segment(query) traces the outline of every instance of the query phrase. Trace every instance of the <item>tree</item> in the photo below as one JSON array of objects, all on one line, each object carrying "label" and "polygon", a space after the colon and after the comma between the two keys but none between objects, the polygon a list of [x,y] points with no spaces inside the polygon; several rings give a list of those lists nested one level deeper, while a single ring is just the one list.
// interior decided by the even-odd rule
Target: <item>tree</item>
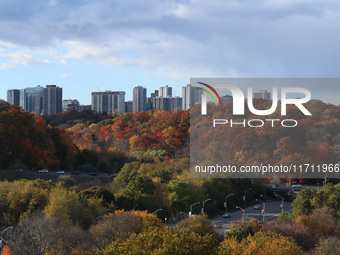
[{"label": "tree", "polygon": [[58,218],[62,220],[66,225],[76,224],[80,224],[84,228],[89,228],[93,220],[99,216],[106,214],[106,209],[102,205],[102,199],[92,198],[84,199],[80,197],[78,193],[74,191],[69,191],[65,189],[61,188],[54,188],[50,194],[49,203],[46,207],[44,211],[47,217],[54,218]]},{"label": "tree", "polygon": [[292,238],[269,232],[267,233],[260,231],[253,236],[249,235],[248,237],[244,239],[239,243],[235,237],[232,237],[224,240],[220,245],[218,251],[218,255],[244,255],[248,254],[261,255],[285,255],[289,254],[291,255],[295,255],[301,254],[301,250]]},{"label": "tree", "polygon": [[302,189],[298,194],[297,198],[293,201],[292,206],[292,215],[295,216],[305,214],[307,215],[310,214],[313,208],[311,201],[314,197],[316,192],[314,190],[310,189]]}]

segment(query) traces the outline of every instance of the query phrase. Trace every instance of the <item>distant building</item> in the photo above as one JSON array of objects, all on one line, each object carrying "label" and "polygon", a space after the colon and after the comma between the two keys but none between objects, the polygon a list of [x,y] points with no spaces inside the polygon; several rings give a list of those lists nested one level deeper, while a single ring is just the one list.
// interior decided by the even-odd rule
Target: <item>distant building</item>
[{"label": "distant building", "polygon": [[133,113],[144,111],[148,110],[147,109],[147,89],[141,86],[138,86],[133,89]]},{"label": "distant building", "polygon": [[86,111],[87,110],[91,110],[92,106],[90,105],[79,105],[79,112]]},{"label": "distant building", "polygon": [[29,87],[20,90],[20,105],[25,111],[30,112],[34,112],[38,114],[42,114],[43,108],[43,93],[44,89],[42,86],[38,85],[35,87]]},{"label": "distant building", "polygon": [[125,92],[123,91],[107,91],[103,92],[92,92],[92,110],[99,113],[113,113],[115,110],[119,113],[125,113]]},{"label": "distant building", "polygon": [[19,106],[20,104],[20,90],[18,89],[12,89],[7,91],[7,102],[11,104],[13,104]]},{"label": "distant building", "polygon": [[46,88],[43,89],[43,115],[50,115],[60,113],[62,112],[62,88],[59,87],[55,85],[46,85]]},{"label": "distant building", "polygon": [[170,98],[162,97],[154,97],[156,98],[152,98],[152,101],[153,109],[158,109],[171,110],[171,103]]},{"label": "distant building", "polygon": [[253,93],[253,98],[258,98],[266,100],[271,100],[271,93],[267,92],[267,90],[260,90],[260,92],[257,92]]},{"label": "distant building", "polygon": [[226,95],[221,97],[222,104],[223,106],[227,104],[229,104],[233,101],[233,97],[229,95]]},{"label": "distant building", "polygon": [[180,97],[172,97],[171,99],[170,97],[171,103],[171,110],[175,111],[181,109],[182,109],[182,98]]},{"label": "distant building", "polygon": [[67,100],[63,100],[62,104],[63,112],[68,112],[66,111],[74,110],[79,111],[79,101],[74,99],[72,100],[73,99],[69,99]]},{"label": "distant building", "polygon": [[202,90],[199,89],[193,86],[191,86],[191,84],[186,85],[188,86],[183,86],[182,89],[182,109],[185,110],[191,109],[193,107],[197,104],[201,103],[201,100]]},{"label": "distant building", "polygon": [[169,87],[167,84],[166,86],[160,87],[158,91],[159,93],[159,95],[157,96],[162,97],[172,97],[172,87]]},{"label": "distant building", "polygon": [[125,112],[129,112],[132,113],[133,111],[133,102],[132,101],[129,101],[125,102]]},{"label": "distant building", "polygon": [[160,91],[156,90],[152,93],[151,94],[150,98],[151,96],[151,98],[158,97],[159,96],[159,92]]}]

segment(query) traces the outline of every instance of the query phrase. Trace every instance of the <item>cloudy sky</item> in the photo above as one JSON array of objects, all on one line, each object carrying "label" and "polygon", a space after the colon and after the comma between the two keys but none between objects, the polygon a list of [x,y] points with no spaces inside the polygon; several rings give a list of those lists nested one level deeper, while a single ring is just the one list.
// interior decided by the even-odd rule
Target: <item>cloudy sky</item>
[{"label": "cloudy sky", "polygon": [[[181,96],[181,86],[190,82],[190,77],[339,77],[340,57],[340,2],[336,0],[209,0],[168,1],[160,0],[80,0],[76,1],[58,0],[38,0],[32,1],[0,0],[0,98],[5,99],[7,89],[30,87],[38,85],[54,84],[63,87],[64,99],[77,99],[83,104],[90,104],[92,91],[117,90],[126,90],[126,99],[131,99],[133,86],[140,85],[147,87],[149,94],[155,89],[166,84],[172,87],[177,96]],[[320,97],[326,93],[335,94],[320,88]]]}]

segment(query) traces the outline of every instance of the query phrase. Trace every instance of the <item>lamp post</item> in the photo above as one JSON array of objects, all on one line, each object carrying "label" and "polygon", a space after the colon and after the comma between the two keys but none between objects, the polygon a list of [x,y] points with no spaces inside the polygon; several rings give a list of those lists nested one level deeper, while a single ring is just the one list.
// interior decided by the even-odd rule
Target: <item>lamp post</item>
[{"label": "lamp post", "polygon": [[235,207],[241,210],[242,210],[243,214],[243,221],[244,223],[245,216],[244,212],[245,214],[245,210],[239,206],[237,206]]},{"label": "lamp post", "polygon": [[0,237],[0,249],[2,252],[3,244],[4,242],[6,246],[7,242],[3,239],[2,235],[3,237],[4,232],[5,232],[10,229],[13,229],[13,226],[11,226],[7,228],[1,232]]},{"label": "lamp post", "polygon": [[256,200],[256,201],[261,202],[263,206],[262,205],[263,211],[262,209],[263,214],[262,217],[263,215],[263,220],[262,220],[264,223],[265,217],[264,213],[265,215],[265,202],[261,201],[263,200],[257,199]]},{"label": "lamp post", "polygon": [[189,217],[186,213],[182,212],[179,213],[182,214],[186,216],[188,218]]},{"label": "lamp post", "polygon": [[191,217],[192,213],[192,207],[195,205],[200,204],[200,202],[197,202],[195,203],[191,205],[190,204],[190,208],[189,217]]},{"label": "lamp post", "polygon": [[284,198],[280,196],[277,194],[274,195],[282,199],[281,208],[283,214],[284,211],[284,207],[283,209],[284,202]]},{"label": "lamp post", "polygon": [[206,199],[206,200],[202,202],[202,206],[203,204],[202,209],[202,213],[204,213],[204,206],[205,202],[212,200],[210,199]]},{"label": "lamp post", "polygon": [[253,189],[251,188],[248,189],[244,191],[244,195],[243,199],[246,205],[246,192],[250,191]]},{"label": "lamp post", "polygon": [[225,197],[225,206],[224,206],[226,210],[227,213],[227,201],[228,197],[235,195],[233,193],[228,195]]},{"label": "lamp post", "polygon": [[162,209],[157,209],[156,211],[152,212],[152,214],[156,214],[158,211],[162,211]]}]

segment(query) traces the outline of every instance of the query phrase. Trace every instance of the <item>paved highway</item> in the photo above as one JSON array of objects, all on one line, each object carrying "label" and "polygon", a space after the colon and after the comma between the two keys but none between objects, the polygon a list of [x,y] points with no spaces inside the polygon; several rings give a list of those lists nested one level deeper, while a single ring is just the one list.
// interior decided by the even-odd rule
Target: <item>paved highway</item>
[{"label": "paved highway", "polygon": [[65,171],[64,174],[58,174],[57,171],[50,171],[49,169],[48,173],[39,173],[39,170],[25,170],[21,172],[10,170],[5,169],[1,169],[0,171],[3,173],[10,172],[15,172],[18,176],[21,174],[28,174],[47,175],[56,175],[60,176],[60,175],[79,176],[91,177],[104,178],[112,178],[110,174],[104,173],[98,173],[98,175],[97,175],[93,173],[92,174],[88,173],[79,173],[75,175],[74,173]]},{"label": "paved highway", "polygon": [[[270,201],[272,202],[267,202],[265,203],[265,207],[264,220],[267,221],[278,217],[282,210],[280,207],[281,203],[281,201]],[[223,226],[225,228],[229,228],[229,226],[230,222],[235,221],[241,221],[241,219],[243,215],[243,211],[239,209],[238,210],[230,213],[231,214],[230,218],[223,218],[222,215],[216,218],[212,219],[213,224],[219,224]],[[245,210],[244,211],[245,218],[254,218],[262,222],[263,216],[259,214],[261,214],[262,207],[262,203],[259,203],[260,208],[256,210],[253,206],[244,208],[243,207],[241,208]],[[284,202],[284,211],[289,212],[291,212],[291,202]]]}]

